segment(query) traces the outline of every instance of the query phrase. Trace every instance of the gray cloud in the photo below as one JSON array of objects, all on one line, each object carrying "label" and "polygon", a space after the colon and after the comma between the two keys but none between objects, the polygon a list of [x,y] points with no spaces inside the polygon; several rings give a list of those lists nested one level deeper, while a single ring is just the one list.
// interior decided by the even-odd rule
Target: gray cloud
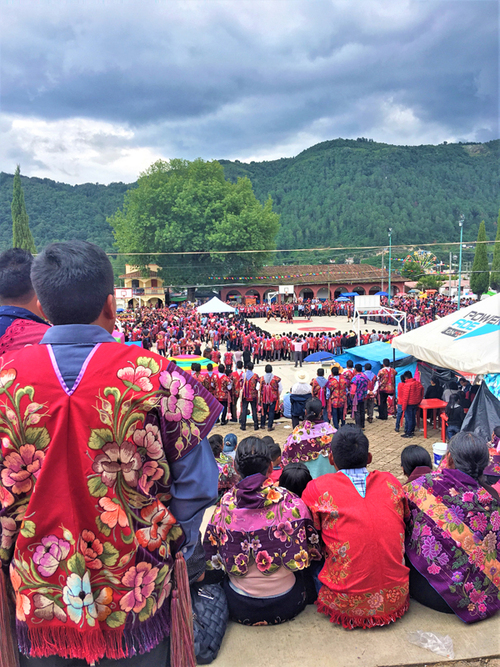
[{"label": "gray cloud", "polygon": [[[33,170],[42,163],[50,169],[58,154],[66,157],[66,167],[73,181],[95,168],[95,181],[121,176],[134,166],[133,154],[140,155],[135,175],[150,155],[238,159],[291,155],[318,141],[339,137],[367,136],[392,143],[437,143],[444,140],[485,140],[498,137],[498,4],[489,0],[416,1],[412,0],[349,0],[204,2],[171,0],[162,2],[15,3],[3,5],[1,112],[14,123],[8,148],[0,149],[0,169],[16,150],[25,156],[31,142]],[[82,141],[88,149],[87,166],[71,175],[71,164],[82,160],[82,151],[67,157]],[[15,128],[15,119],[26,119],[21,135]],[[48,123],[41,132],[39,121]]]}]

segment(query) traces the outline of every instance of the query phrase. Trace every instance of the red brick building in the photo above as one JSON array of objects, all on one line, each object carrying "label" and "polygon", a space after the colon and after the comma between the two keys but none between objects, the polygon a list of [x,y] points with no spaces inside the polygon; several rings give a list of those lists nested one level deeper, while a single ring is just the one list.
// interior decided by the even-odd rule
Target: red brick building
[{"label": "red brick building", "polygon": [[[388,272],[379,268],[364,264],[351,264],[328,264],[320,265],[271,266],[260,269],[259,278],[254,281],[243,284],[232,284],[221,288],[221,297],[223,301],[236,297],[255,296],[259,302],[263,301],[270,292],[278,292],[279,285],[293,285],[296,298],[309,299],[317,298],[321,299],[336,298],[343,292],[356,292],[361,295],[372,295],[379,291],[388,291]],[[404,280],[400,275],[391,274],[391,290],[393,294],[404,291]]]}]

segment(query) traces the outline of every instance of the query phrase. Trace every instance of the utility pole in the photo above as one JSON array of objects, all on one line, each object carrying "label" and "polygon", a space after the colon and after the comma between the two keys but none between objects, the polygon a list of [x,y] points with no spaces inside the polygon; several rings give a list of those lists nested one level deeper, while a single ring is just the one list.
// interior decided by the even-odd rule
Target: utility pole
[{"label": "utility pole", "polygon": [[450,250],[449,257],[449,293],[448,295],[451,299],[451,285],[452,265],[452,253]]},{"label": "utility pole", "polygon": [[459,219],[460,235],[460,241],[459,264],[458,286],[457,303],[457,310],[460,310],[461,302],[461,284],[462,262],[462,243],[463,235],[464,215],[462,214]]},{"label": "utility pole", "polygon": [[389,308],[391,305],[391,299],[392,295],[391,290],[391,266],[392,244],[392,228],[388,227],[389,245],[389,266],[388,289],[388,302]]}]

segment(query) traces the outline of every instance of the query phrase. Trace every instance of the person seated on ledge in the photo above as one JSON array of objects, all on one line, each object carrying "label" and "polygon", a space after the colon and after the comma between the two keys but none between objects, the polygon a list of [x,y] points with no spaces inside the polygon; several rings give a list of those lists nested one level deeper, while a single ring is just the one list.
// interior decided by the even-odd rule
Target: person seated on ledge
[{"label": "person seated on ledge", "polygon": [[305,463],[310,472],[313,479],[330,472],[331,468],[328,459],[332,437],[336,430],[331,426],[329,422],[324,420],[322,402],[317,398],[310,398],[305,405],[305,417],[303,423],[296,426],[284,445],[281,459],[283,467],[292,462],[301,462]]},{"label": "person seated on ledge", "polygon": [[311,560],[319,560],[321,555],[316,546],[319,538],[308,509],[299,497],[273,483],[269,476],[273,470],[268,446],[257,437],[248,437],[241,441],[236,452],[235,465],[242,479],[234,488],[222,497],[207,528],[204,543],[208,571],[219,570],[227,573],[223,583],[228,603],[230,618],[245,625],[274,625],[292,619],[304,609],[307,603],[314,601],[314,587],[312,578],[303,575]]},{"label": "person seated on ledge", "polygon": [[432,463],[430,455],[428,451],[419,445],[410,445],[405,447],[401,453],[401,466],[405,475],[408,479],[408,483],[426,474],[432,473]]},{"label": "person seated on ledge", "polygon": [[490,462],[487,444],[478,435],[461,431],[451,439],[448,451],[439,470],[432,474],[420,477],[405,486],[405,492],[409,502],[410,516],[406,539],[406,554],[410,569],[410,595],[420,603],[437,611],[455,614],[467,624],[492,617],[500,608],[500,569],[498,565],[498,546],[500,535],[500,499],[497,492],[483,480],[483,472]]},{"label": "person seated on ledge", "polygon": [[401,484],[391,473],[378,471],[368,472],[367,467],[372,461],[367,437],[358,426],[346,425],[333,435],[329,460],[338,473],[324,475],[310,482],[302,495],[302,499],[312,512],[315,527],[320,531],[325,548],[325,564],[318,578],[322,583],[317,602],[318,610],[328,616],[330,620],[348,629],[384,626],[402,617],[409,608],[409,569],[405,566],[403,549],[405,529],[404,518],[406,503]]}]

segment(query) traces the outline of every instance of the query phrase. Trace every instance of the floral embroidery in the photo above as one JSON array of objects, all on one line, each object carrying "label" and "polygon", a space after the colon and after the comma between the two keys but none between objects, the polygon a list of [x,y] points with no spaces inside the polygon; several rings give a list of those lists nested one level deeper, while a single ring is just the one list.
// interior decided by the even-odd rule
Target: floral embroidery
[{"label": "floral embroidery", "polygon": [[41,576],[46,577],[50,577],[55,573],[59,566],[60,561],[66,558],[70,549],[70,544],[65,540],[57,538],[55,535],[50,535],[42,539],[42,544],[36,548],[33,559]]}]

